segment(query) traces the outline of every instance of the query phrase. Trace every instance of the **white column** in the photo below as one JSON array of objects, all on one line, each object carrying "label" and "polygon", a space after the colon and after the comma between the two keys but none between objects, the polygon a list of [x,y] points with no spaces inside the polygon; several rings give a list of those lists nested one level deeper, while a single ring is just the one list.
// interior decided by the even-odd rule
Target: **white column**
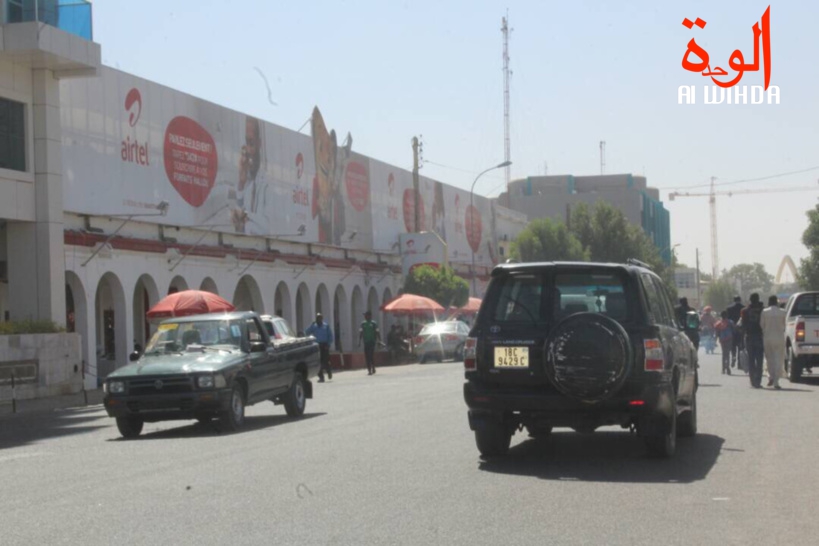
[{"label": "white column", "polygon": [[35,184],[35,222],[8,222],[9,306],[12,319],[49,319],[65,325],[65,283],[63,209],[61,170],[61,138],[59,103],[59,84],[50,70],[37,69],[32,71],[33,93],[33,149]]}]

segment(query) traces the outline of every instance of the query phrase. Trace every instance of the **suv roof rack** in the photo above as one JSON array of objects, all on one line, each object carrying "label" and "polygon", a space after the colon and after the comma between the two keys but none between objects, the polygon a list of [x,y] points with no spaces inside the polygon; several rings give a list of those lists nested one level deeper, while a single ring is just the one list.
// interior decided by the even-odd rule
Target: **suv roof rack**
[{"label": "suv roof rack", "polygon": [[646,269],[652,270],[652,267],[648,264],[639,260],[633,258],[629,258],[628,260],[627,258],[627,264],[642,267]]}]

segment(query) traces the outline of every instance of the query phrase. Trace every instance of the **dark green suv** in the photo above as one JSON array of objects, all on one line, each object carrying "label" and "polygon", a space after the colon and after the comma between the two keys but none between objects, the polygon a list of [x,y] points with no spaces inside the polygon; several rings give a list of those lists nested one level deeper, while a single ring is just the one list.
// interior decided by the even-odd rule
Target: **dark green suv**
[{"label": "dark green suv", "polygon": [[478,449],[485,458],[506,454],[514,431],[524,426],[532,437],[547,436],[554,427],[568,427],[587,434],[602,426],[618,425],[642,435],[651,454],[667,458],[675,453],[677,436],[695,436],[697,429],[697,352],[676,319],[669,294],[659,277],[644,264],[631,261],[627,264],[569,263],[504,264],[495,268],[479,314],[465,346],[465,375],[464,396]]}]

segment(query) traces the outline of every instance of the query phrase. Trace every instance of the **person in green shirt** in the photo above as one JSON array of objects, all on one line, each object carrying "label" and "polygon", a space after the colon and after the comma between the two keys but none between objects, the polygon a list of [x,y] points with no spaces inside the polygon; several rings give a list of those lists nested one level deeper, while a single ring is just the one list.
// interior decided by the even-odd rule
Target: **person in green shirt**
[{"label": "person in green shirt", "polygon": [[375,374],[374,354],[376,343],[380,341],[380,332],[377,323],[372,320],[372,315],[370,311],[366,311],[364,314],[365,319],[361,324],[359,335],[358,346],[360,347],[363,340],[365,357],[369,375]]}]

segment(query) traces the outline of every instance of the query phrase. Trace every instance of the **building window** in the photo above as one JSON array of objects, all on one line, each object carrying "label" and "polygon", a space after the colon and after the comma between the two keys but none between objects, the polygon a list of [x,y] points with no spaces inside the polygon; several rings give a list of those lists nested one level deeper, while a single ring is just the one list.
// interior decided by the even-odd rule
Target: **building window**
[{"label": "building window", "polygon": [[24,104],[18,102],[0,98],[0,168],[22,171],[26,171],[24,116]]}]

